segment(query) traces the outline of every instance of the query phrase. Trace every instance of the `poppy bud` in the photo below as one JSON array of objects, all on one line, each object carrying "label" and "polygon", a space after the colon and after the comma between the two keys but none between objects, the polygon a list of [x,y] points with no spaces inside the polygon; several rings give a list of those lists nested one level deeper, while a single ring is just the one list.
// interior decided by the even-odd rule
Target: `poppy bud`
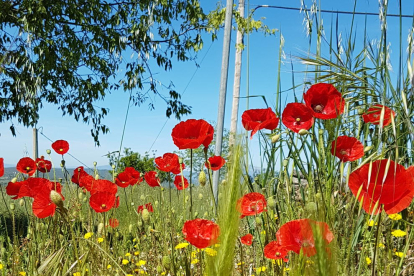
[{"label": "poppy bud", "polygon": [[208,217],[208,212],[205,212],[204,215],[204,217]]},{"label": "poppy bud", "polygon": [[274,208],[276,205],[276,203],[273,197],[270,197],[267,201],[267,203],[270,208]]},{"label": "poppy bud", "polygon": [[142,221],[138,221],[138,227],[142,227]]},{"label": "poppy bud", "polygon": [[360,108],[358,108],[357,111],[358,111],[358,115],[363,115],[365,113],[364,109]]},{"label": "poppy bud", "polygon": [[221,183],[221,185],[225,186],[227,182],[224,178]]},{"label": "poppy bud", "polygon": [[198,197],[201,201],[203,198],[203,194],[200,193],[198,196]]},{"label": "poppy bud", "polygon": [[186,196],[185,198],[185,202],[188,202],[189,200],[189,196]]},{"label": "poppy bud", "polygon": [[204,171],[205,170],[201,170],[198,177],[199,184],[202,186],[205,186],[206,182],[206,175]]},{"label": "poppy bud", "polygon": [[163,269],[159,264],[156,269],[159,274],[161,274],[163,271]]},{"label": "poppy bud", "polygon": [[61,167],[64,167],[65,165],[65,160],[62,160],[60,164]]},{"label": "poppy bud", "polygon": [[157,201],[155,201],[154,204],[156,206],[158,206],[159,202]]},{"label": "poppy bud", "polygon": [[62,198],[59,193],[58,194],[55,190],[51,190],[50,194],[49,196],[51,201],[57,206],[61,209],[63,209],[63,202]]},{"label": "poppy bud", "polygon": [[31,238],[31,234],[28,233],[26,236],[26,239],[30,239]]},{"label": "poppy bud", "polygon": [[183,164],[183,158],[179,158],[179,164]]},{"label": "poppy bud", "polygon": [[82,201],[85,202],[88,200],[86,197],[85,198],[84,197]]},{"label": "poppy bud", "polygon": [[164,187],[161,187],[161,191],[165,191]]},{"label": "poppy bud", "polygon": [[281,135],[282,134],[276,134],[278,135],[273,135],[271,138],[271,142],[274,143],[275,143],[280,139]]},{"label": "poppy bud", "polygon": [[141,195],[140,199],[143,200],[145,200],[145,196],[143,195]]},{"label": "poppy bud", "polygon": [[262,221],[260,217],[256,217],[255,222],[256,220],[256,225],[259,226],[263,225],[262,224]]},{"label": "poppy bud", "polygon": [[305,209],[308,213],[312,213],[317,211],[317,206],[315,202],[309,202],[305,205]]},{"label": "poppy bud", "polygon": [[194,214],[195,217],[198,217],[198,213],[197,210]]},{"label": "poppy bud", "polygon": [[17,182],[17,178],[15,176],[11,181],[12,183],[16,183]]},{"label": "poppy bud", "polygon": [[33,232],[32,228],[30,227],[28,227],[28,231],[27,229],[28,234],[32,234]]},{"label": "poppy bud", "polygon": [[95,166],[97,166],[97,162],[95,162],[97,161],[93,162],[93,166],[97,167]]},{"label": "poppy bud", "polygon": [[49,149],[47,149],[46,152],[49,156],[51,154],[51,150]]},{"label": "poppy bud", "polygon": [[98,224],[97,230],[97,234],[98,236],[102,236],[104,228],[104,222],[103,224],[102,222]]},{"label": "poppy bud", "polygon": [[19,204],[22,208],[23,207],[25,203],[23,199],[20,199]]},{"label": "poppy bud", "polygon": [[143,209],[142,214],[142,218],[144,222],[148,222],[149,218],[150,218],[150,214],[148,210],[147,209]]},{"label": "poppy bud", "polygon": [[373,146],[368,146],[364,148],[364,152],[367,152],[373,149],[375,147]]},{"label": "poppy bud", "polygon": [[114,170],[115,169],[115,165],[113,165],[110,167]]},{"label": "poppy bud", "polygon": [[306,129],[302,129],[300,130],[299,130],[298,134],[302,136],[307,135],[309,133]]},{"label": "poppy bud", "polygon": [[83,198],[83,193],[81,192],[79,192],[78,197],[79,200],[82,200]]},{"label": "poppy bud", "polygon": [[130,234],[131,232],[132,234],[133,227],[133,226],[134,225],[130,224],[128,229]]},{"label": "poppy bud", "polygon": [[95,176],[95,180],[99,180],[99,175],[97,173]]},{"label": "poppy bud", "polygon": [[16,204],[12,203],[10,204],[10,208],[12,211],[15,210],[15,205]]},{"label": "poppy bud", "polygon": [[286,167],[287,167],[289,160],[288,159],[284,159],[283,162],[283,166]]}]

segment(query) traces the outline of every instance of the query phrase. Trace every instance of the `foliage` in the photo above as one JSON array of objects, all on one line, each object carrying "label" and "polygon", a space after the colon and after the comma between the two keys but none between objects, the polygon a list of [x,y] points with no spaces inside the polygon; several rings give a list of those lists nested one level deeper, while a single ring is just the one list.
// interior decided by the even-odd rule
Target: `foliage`
[{"label": "foliage", "polygon": [[129,148],[124,148],[124,152],[123,152],[122,156],[119,156],[118,152],[114,152],[107,155],[109,159],[109,164],[116,167],[116,173],[119,173],[125,170],[126,167],[132,167],[141,173],[152,171],[157,171],[161,182],[167,180],[167,173],[157,170],[154,162],[155,154],[151,157],[147,151],[144,155],[133,151]]},{"label": "foliage", "polygon": [[[172,84],[168,85],[160,84],[153,74],[153,67],[168,71],[172,69],[174,57],[179,61],[187,61],[195,58],[190,54],[202,48],[201,33],[208,23],[208,18],[201,8],[197,0],[174,0],[114,1],[90,0],[57,1],[46,0],[42,1],[24,0],[15,1],[3,0],[0,6],[0,122],[11,121],[15,118],[25,126],[33,126],[39,121],[39,109],[46,103],[54,105],[61,110],[63,115],[67,114],[86,123],[92,123],[91,133],[95,141],[99,145],[98,135],[109,131],[102,121],[109,109],[97,106],[97,102],[103,100],[108,94],[121,90],[130,91],[132,103],[137,106],[149,100],[149,107],[154,109],[154,97],[159,95],[167,104],[166,115],[178,118],[191,112],[191,107],[180,102],[180,94],[175,91]],[[169,90],[168,96],[160,92],[160,85]]]}]

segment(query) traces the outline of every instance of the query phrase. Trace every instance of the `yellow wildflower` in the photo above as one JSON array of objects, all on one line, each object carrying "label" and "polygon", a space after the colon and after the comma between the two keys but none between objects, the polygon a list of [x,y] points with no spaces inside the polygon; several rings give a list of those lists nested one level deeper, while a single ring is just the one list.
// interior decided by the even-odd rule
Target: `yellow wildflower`
[{"label": "yellow wildflower", "polygon": [[146,263],[146,261],[142,260],[138,260],[140,261],[136,263],[136,266],[144,266]]},{"label": "yellow wildflower", "polygon": [[129,262],[129,260],[123,259],[122,262],[122,264],[127,265]]},{"label": "yellow wildflower", "polygon": [[211,248],[205,248],[205,252],[210,256],[215,256],[217,255],[217,251]]},{"label": "yellow wildflower", "polygon": [[126,253],[125,256],[125,257],[129,257],[131,254],[130,253]]},{"label": "yellow wildflower", "polygon": [[369,221],[368,219],[367,225],[370,227],[374,226],[374,222],[376,226],[378,223],[371,219]]},{"label": "yellow wildflower", "polygon": [[107,269],[111,269],[112,267],[109,263],[107,266]]},{"label": "yellow wildflower", "polygon": [[395,255],[401,258],[405,257],[405,254],[402,252],[395,252]]},{"label": "yellow wildflower", "polygon": [[266,271],[266,267],[265,266],[261,266],[263,267],[256,268],[256,272],[260,272],[258,273]]},{"label": "yellow wildflower", "polygon": [[290,268],[284,268],[284,271],[290,271]]},{"label": "yellow wildflower", "polygon": [[406,232],[399,229],[395,230],[390,233],[395,237],[404,237],[406,234]]},{"label": "yellow wildflower", "polygon": [[137,256],[141,253],[139,251],[135,251],[134,254],[136,256]]},{"label": "yellow wildflower", "polygon": [[383,243],[379,243],[378,246],[380,248],[385,248],[385,245]]},{"label": "yellow wildflower", "polygon": [[186,247],[190,244],[188,243],[178,243],[180,244],[176,245],[175,249],[181,249]]},{"label": "yellow wildflower", "polygon": [[392,220],[398,220],[402,219],[402,216],[401,215],[397,213],[398,214],[391,214],[387,216]]},{"label": "yellow wildflower", "polygon": [[238,266],[242,266],[240,265],[245,264],[245,262],[241,262],[237,263]]},{"label": "yellow wildflower", "polygon": [[265,235],[266,233],[265,229],[264,231],[263,229],[261,232],[262,235]]},{"label": "yellow wildflower", "polygon": [[125,276],[134,276],[132,274],[128,274]]},{"label": "yellow wildflower", "polygon": [[24,276],[26,276],[26,272],[19,272],[19,275]]},{"label": "yellow wildflower", "polygon": [[200,261],[197,259],[193,259],[191,262],[191,264],[196,264]]},{"label": "yellow wildflower", "polygon": [[88,239],[93,236],[94,233],[93,232],[89,232],[85,234],[84,237],[86,239]]},{"label": "yellow wildflower", "polygon": [[104,240],[105,239],[101,237],[97,239],[98,244],[99,243],[102,243]]},{"label": "yellow wildflower", "polygon": [[80,272],[77,272],[73,273],[73,276],[81,276],[81,273]]},{"label": "yellow wildflower", "polygon": [[196,251],[192,251],[191,254],[191,258],[195,259],[197,256],[197,252]]},{"label": "yellow wildflower", "polygon": [[220,244],[218,243],[213,246],[217,248],[220,247]]},{"label": "yellow wildflower", "polygon": [[2,266],[4,265],[0,263],[0,270],[2,270],[4,266]]},{"label": "yellow wildflower", "polygon": [[372,262],[370,258],[369,257],[366,257],[366,260],[365,258],[367,265],[370,265]]}]

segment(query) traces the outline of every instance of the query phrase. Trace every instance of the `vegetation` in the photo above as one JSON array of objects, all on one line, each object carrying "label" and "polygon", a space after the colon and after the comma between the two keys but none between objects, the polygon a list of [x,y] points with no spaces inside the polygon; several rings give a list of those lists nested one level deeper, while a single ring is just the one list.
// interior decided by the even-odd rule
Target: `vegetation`
[{"label": "vegetation", "polygon": [[[302,99],[295,94],[292,100],[300,104],[289,110],[279,89],[276,94],[275,107],[249,111],[242,125],[261,143],[261,172],[252,182],[248,174],[250,165],[248,147],[240,137],[230,150],[219,190],[218,204],[212,196],[208,170],[205,185],[185,185],[184,177],[179,177],[175,187],[150,187],[144,183],[115,189],[111,181],[99,181],[95,175],[62,179],[64,200],[56,195],[60,192],[58,184],[50,182],[46,197],[27,188],[31,182],[41,181],[25,176],[33,169],[28,165],[20,166],[23,173],[9,183],[7,193],[2,186],[0,237],[0,272],[4,275],[270,275],[361,275],[413,275],[414,233],[414,165],[412,120],[414,113],[412,97],[412,73],[413,32],[409,34],[407,57],[400,44],[397,70],[399,74],[395,78],[390,74],[386,16],[381,17],[381,34],[375,45],[365,39],[361,45],[357,44],[355,33],[351,31],[345,43],[334,45],[334,25],[329,36],[324,35],[322,22],[318,7],[314,6],[311,13],[304,7],[305,21],[309,29],[309,50],[316,45],[315,53],[301,58],[306,66],[306,80],[301,85],[305,94]],[[212,126],[194,119],[190,128],[182,122],[182,131],[172,138],[182,149],[177,153],[184,158],[189,151],[203,151],[213,139]],[[118,168],[127,167],[137,161],[150,164],[152,158],[127,151]],[[40,219],[36,207],[42,198],[58,209],[55,215]],[[182,171],[182,162],[175,162],[164,169],[169,176]],[[386,14],[388,1],[380,1],[381,14]],[[104,203],[94,204],[95,200],[112,200],[112,209]],[[284,48],[282,36],[279,43],[281,56]],[[184,159],[186,167],[192,167],[191,160]],[[140,170],[155,170],[147,165]],[[54,181],[52,172],[45,177]],[[24,193],[24,198],[10,199]],[[114,200],[119,196],[119,205]]]}]

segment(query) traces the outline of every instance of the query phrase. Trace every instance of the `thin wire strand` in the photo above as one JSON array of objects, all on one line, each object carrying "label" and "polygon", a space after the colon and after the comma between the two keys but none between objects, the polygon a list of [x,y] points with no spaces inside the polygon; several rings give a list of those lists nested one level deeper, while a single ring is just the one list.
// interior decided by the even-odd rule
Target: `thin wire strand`
[{"label": "thin wire strand", "polygon": [[[161,129],[156,137],[149,150],[147,151],[150,152],[157,140],[161,134],[169,119],[170,118],[167,118]],[[195,70],[193,74],[188,82],[181,95],[185,95],[184,94],[192,81],[197,72],[199,68],[199,65]],[[200,66],[201,65],[209,52],[213,44],[214,43],[211,43],[206,53],[203,57],[200,62]]]},{"label": "thin wire strand", "polygon": [[[317,10],[323,13],[342,14],[348,14],[353,15],[351,14],[362,15],[379,16],[379,14],[378,13],[364,12],[357,12],[341,11],[325,10],[321,9],[323,10]],[[253,12],[260,8],[274,8],[288,10],[302,11],[302,10],[306,11],[310,11],[310,9],[302,8],[286,7],[271,5],[257,5],[253,10]],[[390,14],[386,14],[387,17],[394,17],[413,18],[414,16],[412,15],[408,15]]]}]

